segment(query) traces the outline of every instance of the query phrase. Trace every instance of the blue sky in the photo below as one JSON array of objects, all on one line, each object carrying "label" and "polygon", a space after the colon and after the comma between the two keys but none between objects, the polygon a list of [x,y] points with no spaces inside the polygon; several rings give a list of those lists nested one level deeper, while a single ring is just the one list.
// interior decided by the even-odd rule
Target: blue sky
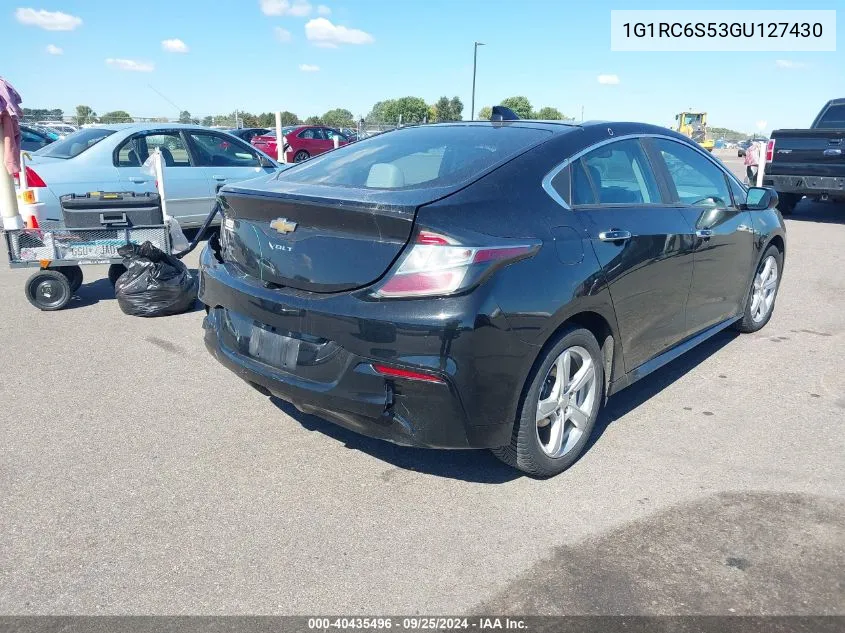
[{"label": "blue sky", "polygon": [[[580,119],[582,106],[586,118],[638,120],[670,125],[676,112],[690,107],[708,111],[710,125],[749,130],[807,126],[826,99],[845,96],[843,52],[787,53],[654,53],[610,52],[610,9],[630,7],[627,2],[535,0],[221,0],[143,0],[129,4],[100,0],[15,0],[2,8],[0,26],[6,50],[2,72],[17,87],[28,107],[60,107],[70,114],[78,103],[92,106],[99,113],[121,108],[136,116],[177,116],[180,108],[197,116],[230,112],[236,108],[252,112],[290,110],[303,117],[344,106],[358,116],[366,113],[376,100],[409,95],[420,96],[430,103],[443,95],[460,97],[465,104],[464,117],[469,117],[474,39],[488,44],[480,48],[475,109],[521,93],[537,108],[549,105]],[[837,14],[837,29],[841,34],[845,9],[840,0],[822,0],[800,8],[844,9]],[[799,3],[748,0],[741,8],[792,9]],[[678,2],[639,2],[638,9],[678,8]],[[180,39],[188,52],[168,52],[162,41]],[[739,8],[736,2],[715,2],[703,8]],[[598,75],[616,75],[619,84],[599,84]]]}]

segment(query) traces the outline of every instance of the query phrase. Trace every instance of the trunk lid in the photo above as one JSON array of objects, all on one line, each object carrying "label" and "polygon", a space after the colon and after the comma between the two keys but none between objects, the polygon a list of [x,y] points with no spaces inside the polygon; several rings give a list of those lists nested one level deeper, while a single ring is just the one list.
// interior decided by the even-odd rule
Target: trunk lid
[{"label": "trunk lid", "polygon": [[273,177],[253,189],[235,185],[223,188],[220,195],[225,215],[221,229],[222,258],[225,262],[234,264],[245,274],[271,284],[322,293],[340,292],[368,285],[379,279],[391,266],[410,238],[418,206],[432,200],[431,193],[378,191],[286,183]]},{"label": "trunk lid", "polygon": [[771,135],[775,140],[774,154],[769,172],[774,175],[845,176],[845,129],[797,129],[795,130],[777,130]]}]

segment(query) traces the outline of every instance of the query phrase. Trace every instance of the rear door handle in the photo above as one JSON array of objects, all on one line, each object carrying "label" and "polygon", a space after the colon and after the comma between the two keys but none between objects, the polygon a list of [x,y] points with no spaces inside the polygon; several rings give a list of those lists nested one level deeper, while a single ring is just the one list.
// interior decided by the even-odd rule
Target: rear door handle
[{"label": "rear door handle", "polygon": [[632,236],[631,232],[623,230],[614,229],[609,231],[601,232],[598,236],[601,241],[610,242],[621,241],[630,239]]},{"label": "rear door handle", "polygon": [[212,175],[212,178],[219,181],[223,181],[227,180],[227,177],[222,175]]},{"label": "rear door handle", "polygon": [[147,182],[148,179],[143,177],[137,176],[131,176],[130,175],[129,180],[134,183],[143,183]]},{"label": "rear door handle", "polygon": [[700,238],[705,240],[709,240],[713,235],[713,231],[709,229],[700,229],[695,231],[696,236]]}]

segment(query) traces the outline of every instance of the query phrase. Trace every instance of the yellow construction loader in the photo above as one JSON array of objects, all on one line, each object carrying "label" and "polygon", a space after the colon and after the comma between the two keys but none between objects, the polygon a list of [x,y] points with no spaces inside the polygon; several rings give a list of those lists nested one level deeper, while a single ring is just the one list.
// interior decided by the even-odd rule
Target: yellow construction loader
[{"label": "yellow construction loader", "polygon": [[707,127],[707,112],[682,112],[674,116],[677,122],[676,130],[682,134],[690,138],[698,143],[705,149],[712,152],[715,143],[712,138],[708,138]]}]

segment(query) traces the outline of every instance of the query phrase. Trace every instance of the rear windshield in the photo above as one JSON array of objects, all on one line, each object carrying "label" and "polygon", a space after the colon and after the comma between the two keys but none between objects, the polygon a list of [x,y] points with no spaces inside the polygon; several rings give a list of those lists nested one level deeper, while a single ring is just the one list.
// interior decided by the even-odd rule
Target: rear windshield
[{"label": "rear windshield", "polygon": [[392,131],[342,147],[323,156],[312,159],[285,171],[280,178],[287,181],[372,189],[415,189],[431,187],[448,187],[465,181],[548,137],[550,132],[544,129],[491,125],[421,126]]},{"label": "rear windshield", "polygon": [[[298,126],[291,126],[289,127],[283,127],[281,130],[283,136],[287,135]],[[261,135],[263,136],[267,136],[275,138],[276,137],[276,133],[275,129],[273,129]]]},{"label": "rear windshield", "polygon": [[845,128],[845,104],[830,106],[822,116],[816,126],[818,128]]},{"label": "rear windshield", "polygon": [[64,138],[52,143],[34,153],[39,155],[65,159],[69,159],[77,156],[106,137],[114,133],[115,130],[100,128],[86,128],[71,134]]}]

